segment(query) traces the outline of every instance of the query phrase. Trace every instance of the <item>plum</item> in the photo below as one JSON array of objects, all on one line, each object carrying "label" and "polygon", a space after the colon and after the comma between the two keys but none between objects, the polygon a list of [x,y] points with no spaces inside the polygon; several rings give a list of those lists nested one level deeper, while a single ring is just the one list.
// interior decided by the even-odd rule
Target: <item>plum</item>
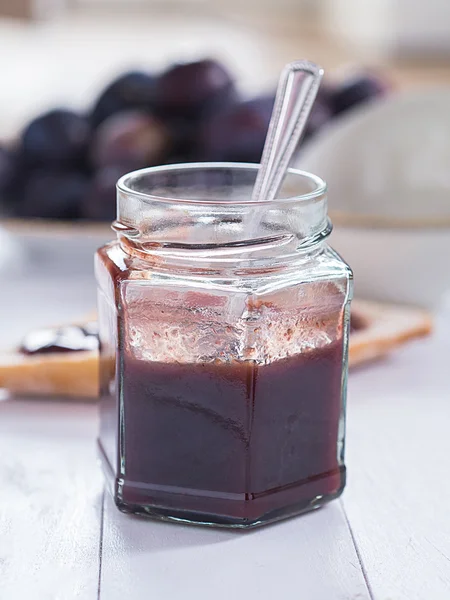
[{"label": "plum", "polygon": [[198,160],[225,161],[259,162],[261,156],[274,102],[274,97],[270,95],[260,97],[233,105],[227,109],[214,114],[200,124],[196,145],[196,156]]},{"label": "plum", "polygon": [[155,100],[155,77],[148,73],[140,71],[132,71],[123,74],[106,87],[97,100],[91,112],[90,119],[91,124],[95,128],[112,115],[121,111],[135,109],[152,110]]},{"label": "plum", "polygon": [[374,74],[361,74],[355,75],[346,80],[335,88],[331,96],[331,105],[334,116],[340,114],[354,107],[363,103],[385,95],[390,88],[386,81]]},{"label": "plum", "polygon": [[128,111],[113,115],[103,122],[94,134],[91,147],[91,162],[95,169],[114,165],[126,166],[128,171],[163,163],[170,144],[170,137],[167,128],[156,117],[141,111]]},{"label": "plum", "polygon": [[317,133],[333,116],[332,101],[332,93],[330,88],[326,84],[322,84],[319,90],[309,116],[305,131],[305,140],[308,139]]},{"label": "plum", "polygon": [[90,185],[88,192],[83,200],[82,211],[82,216],[87,219],[101,221],[111,221],[115,219],[116,213],[116,184],[119,178],[127,172],[127,167],[113,166],[100,169],[95,175]]},{"label": "plum", "polygon": [[87,119],[83,116],[69,110],[61,109],[54,109],[34,119],[24,130],[22,134],[22,151],[25,162],[30,166],[67,167],[75,166],[84,159],[90,136],[90,129]]},{"label": "plum", "polygon": [[11,180],[13,176],[14,170],[14,161],[13,156],[11,152],[5,148],[0,146],[0,190],[8,187]]},{"label": "plum", "polygon": [[15,212],[18,217],[37,217],[49,219],[76,219],[80,217],[82,200],[86,193],[89,185],[89,180],[84,174],[74,171],[59,171],[44,169],[38,169],[28,174],[23,186],[23,195],[20,202],[15,205]]},{"label": "plum", "polygon": [[233,80],[227,69],[215,60],[205,59],[199,61],[174,65],[160,75],[156,85],[156,94],[157,112],[166,118],[175,117],[182,117],[197,119],[237,100],[237,91]]},{"label": "plum", "polygon": [[6,204],[10,202],[13,195],[15,184],[19,175],[20,168],[19,165],[19,161],[17,152],[8,149],[0,146],[0,204]]},{"label": "plum", "polygon": [[168,165],[177,162],[187,162],[195,159],[195,144],[199,123],[196,121],[184,118],[174,118],[170,119],[165,119],[164,122],[169,131],[170,141],[169,151],[165,161]]}]

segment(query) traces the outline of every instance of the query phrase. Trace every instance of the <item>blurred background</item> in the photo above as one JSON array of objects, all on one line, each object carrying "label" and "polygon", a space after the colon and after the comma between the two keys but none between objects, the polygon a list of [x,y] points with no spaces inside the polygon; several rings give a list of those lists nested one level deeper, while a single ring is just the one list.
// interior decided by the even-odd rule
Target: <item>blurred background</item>
[{"label": "blurred background", "polygon": [[268,0],[0,0],[0,41],[3,58],[3,84],[0,99],[0,124],[4,132],[14,135],[27,118],[43,109],[59,104],[80,108],[90,108],[96,94],[112,77],[129,68],[141,68],[159,71],[171,62],[211,56],[224,62],[236,78],[243,92],[252,93],[273,88],[282,65],[295,57],[308,57],[323,65],[328,72],[349,63],[382,66],[387,76],[400,85],[427,84],[449,79],[450,71],[446,62],[450,57],[450,6],[446,0],[430,0],[426,3],[413,0]]},{"label": "blurred background", "polygon": [[[312,0],[51,0],[0,0],[0,48],[3,57],[0,102],[0,189],[3,216],[108,220],[114,216],[112,183],[121,172],[154,164],[195,160],[231,160],[258,162],[271,108],[271,101],[281,67],[292,59],[306,57],[324,66],[327,75],[307,138],[335,117],[358,104],[400,90],[446,83],[450,78],[450,4],[445,0]],[[170,72],[171,65],[207,58],[215,63]],[[256,96],[261,100],[248,108],[236,105]],[[53,199],[43,199],[42,188],[53,187]],[[115,113],[128,113],[121,120]]]},{"label": "blurred background", "polygon": [[[203,159],[258,160],[271,106],[268,97],[273,93],[282,66],[294,58],[306,57],[324,66],[327,76],[319,108],[311,124],[310,135],[343,110],[390,91],[447,83],[450,79],[450,4],[443,0],[317,0],[77,0],[0,0],[0,48],[3,57],[0,102],[0,137],[3,141],[0,157],[0,193],[3,215],[25,217],[111,219],[113,208],[94,207],[95,198],[121,170],[166,162]],[[175,63],[200,60],[210,58],[223,65],[224,73],[216,67],[176,73],[161,82],[157,78]],[[263,95],[266,100],[242,114],[209,123],[213,114],[239,101]],[[136,110],[152,115],[153,123],[135,117],[114,121],[99,133],[97,127],[116,111]],[[333,98],[334,87],[347,85],[356,71],[370,79],[345,92],[342,98]],[[54,108],[75,111],[76,115],[62,113],[26,131],[29,121]],[[54,189],[54,202],[41,200],[42,174],[54,176],[47,180]],[[142,75],[123,81],[121,89],[101,95],[112,81],[129,72]],[[230,118],[241,140],[214,142],[229,126]],[[206,106],[216,92],[219,96],[227,88],[228,104]],[[195,131],[192,126],[193,112],[183,104],[197,101]],[[114,171],[98,173],[105,167],[115,167]],[[227,86],[231,81],[235,89],[231,95]]]}]

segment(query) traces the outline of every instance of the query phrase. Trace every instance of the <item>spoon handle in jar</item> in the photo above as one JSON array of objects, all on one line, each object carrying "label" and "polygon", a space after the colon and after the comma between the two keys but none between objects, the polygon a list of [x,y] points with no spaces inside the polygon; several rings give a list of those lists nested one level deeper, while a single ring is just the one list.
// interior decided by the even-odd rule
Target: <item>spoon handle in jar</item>
[{"label": "spoon handle in jar", "polygon": [[274,106],[262,155],[261,162],[252,195],[252,201],[269,200],[274,199],[282,183],[289,164],[304,130],[321,82],[324,72],[322,68],[308,60],[299,60],[288,64],[283,70],[278,86]]}]

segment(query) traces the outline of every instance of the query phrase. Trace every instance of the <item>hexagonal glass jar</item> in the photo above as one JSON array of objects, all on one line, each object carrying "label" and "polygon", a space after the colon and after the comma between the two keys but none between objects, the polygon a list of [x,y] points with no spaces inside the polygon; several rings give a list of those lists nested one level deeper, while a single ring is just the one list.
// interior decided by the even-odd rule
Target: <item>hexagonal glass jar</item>
[{"label": "hexagonal glass jar", "polygon": [[101,361],[101,424],[98,447],[117,507],[156,518],[232,527],[251,527],[310,510],[340,495],[345,485],[344,426],[350,301],[352,293],[352,271],[325,241],[332,228],[327,217],[326,186],[317,176],[290,169],[277,200],[255,203],[250,200],[258,165],[209,163],[156,167],[128,174],[118,182],[118,217],[113,226],[119,239],[99,249],[95,260],[98,285]]}]

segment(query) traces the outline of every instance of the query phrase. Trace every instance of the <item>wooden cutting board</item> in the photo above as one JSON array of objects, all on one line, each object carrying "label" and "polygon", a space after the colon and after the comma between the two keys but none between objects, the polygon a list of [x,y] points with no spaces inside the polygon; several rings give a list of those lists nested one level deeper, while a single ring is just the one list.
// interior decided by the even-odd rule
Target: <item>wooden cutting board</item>
[{"label": "wooden cutting board", "polygon": [[[69,353],[58,353],[30,356],[24,356],[16,352],[11,352],[0,356],[0,388],[5,388],[17,395],[46,396],[57,396],[95,399],[98,394],[98,354],[95,350]],[[352,307],[352,321],[357,327],[350,333],[349,364],[353,367],[382,358],[401,345],[413,339],[428,335],[432,329],[432,319],[428,313],[420,309],[394,306],[359,300],[354,300]]]}]

